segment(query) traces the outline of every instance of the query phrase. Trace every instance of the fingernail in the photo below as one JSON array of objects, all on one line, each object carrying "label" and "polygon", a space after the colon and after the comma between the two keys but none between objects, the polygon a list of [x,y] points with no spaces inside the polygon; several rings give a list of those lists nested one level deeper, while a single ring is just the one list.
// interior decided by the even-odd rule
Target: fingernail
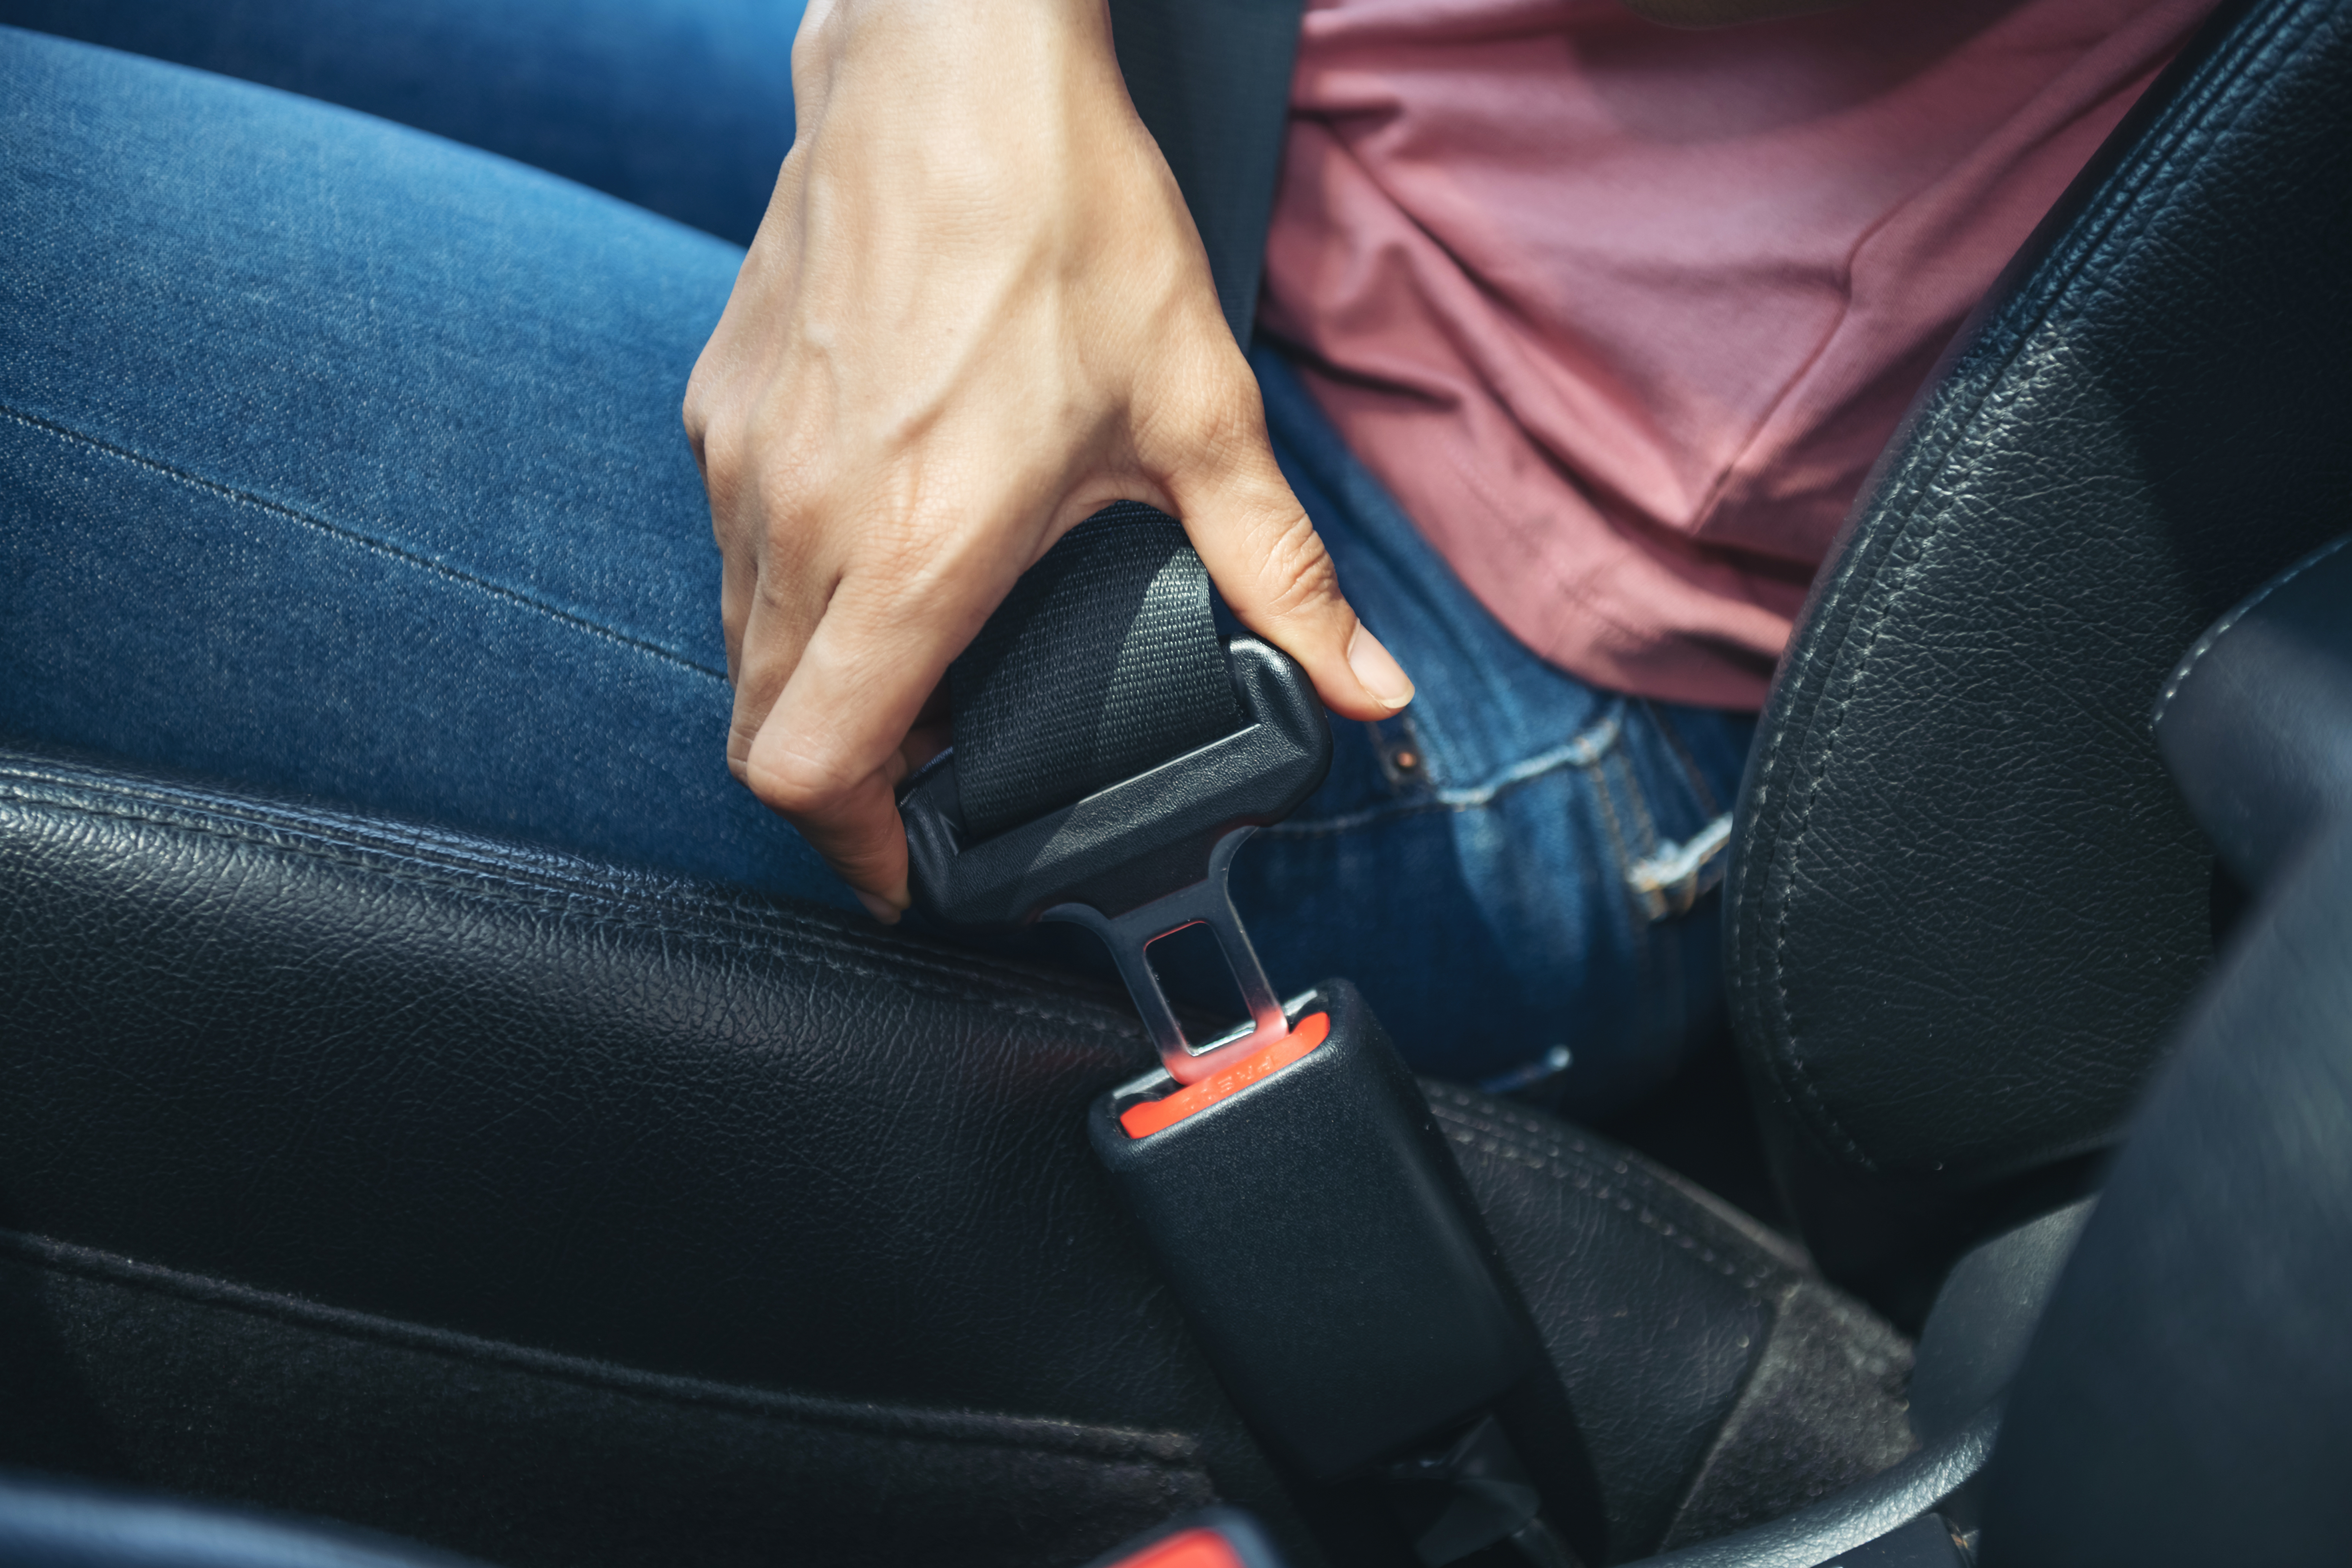
[{"label": "fingernail", "polygon": [[856,899],[878,922],[887,925],[895,925],[901,919],[901,911],[890,903],[862,889],[851,889]]},{"label": "fingernail", "polygon": [[1414,685],[1383,645],[1360,623],[1352,635],[1347,658],[1357,679],[1375,699],[1392,710],[1405,707],[1414,696]]}]

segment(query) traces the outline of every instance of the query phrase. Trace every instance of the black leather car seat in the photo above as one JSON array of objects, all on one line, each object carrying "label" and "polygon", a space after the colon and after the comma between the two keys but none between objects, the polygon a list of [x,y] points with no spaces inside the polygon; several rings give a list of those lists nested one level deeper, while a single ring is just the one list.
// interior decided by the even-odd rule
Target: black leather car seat
[{"label": "black leather car seat", "polygon": [[1765,712],[1736,823],[1727,955],[1735,1022],[1785,1191],[1813,1255],[1829,1274],[1915,1323],[1945,1265],[1965,1242],[2078,1190],[2141,1092],[2169,1028],[2214,952],[2215,858],[2164,773],[2147,717],[2175,660],[2209,622],[2269,576],[2346,527],[2352,475],[2345,363],[2352,361],[2352,9],[2330,0],[2226,6],[2051,216],[1908,418],[1818,582]]},{"label": "black leather car seat", "polygon": [[[1213,1495],[1256,1508],[1303,1560],[1374,1561],[1349,1499],[1287,1484],[1225,1405],[1090,1161],[1079,1112],[1148,1058],[1123,1004],[1084,984],[877,934],[827,917],[522,848],[19,748],[0,773],[0,1459],[373,1523],[507,1563],[770,1559],[1066,1563]],[[2320,371],[2342,360],[2347,6],[2332,0],[2278,0],[2220,21],[2072,197],[1916,416],[1824,579],[1775,696],[1743,808],[1732,893],[1735,998],[1784,1175],[1815,1254],[1902,1311],[1967,1239],[2064,1192],[2116,1126],[2209,946],[2205,853],[2158,773],[2143,716],[2169,663],[2212,614],[2317,538],[2346,458]],[[1765,1230],[1619,1149],[1514,1105],[1437,1085],[1431,1092],[1574,1401],[1601,1508],[1593,1554],[1622,1558],[1781,1511],[1902,1456],[1907,1342]]]},{"label": "black leather car seat", "polygon": [[[1087,1100],[1151,1059],[1124,999],[1071,981],[918,945],[836,918],[509,847],[16,751],[0,761],[0,1459],[370,1523],[506,1563],[633,1563],[689,1548],[699,1561],[908,1562],[950,1540],[964,1563],[1073,1563],[1179,1509],[1219,1497],[1259,1510],[1304,1552],[1310,1522],[1229,1410],[1103,1183],[1081,1128]],[[1518,1107],[1446,1087],[1432,1096],[1577,1403],[1616,1555],[1684,1531],[1772,1513],[1901,1456],[1906,1345],[1756,1224],[1622,1151]]]},{"label": "black leather car seat", "polygon": [[2352,1343],[2342,1331],[2342,1305],[2352,1293],[2352,533],[2274,579],[2201,637],[2167,682],[2157,715],[2159,742],[2186,801],[2253,899],[2182,1027],[2176,1054],[2141,1110],[2018,1377],[2008,1426],[1988,1477],[1986,1531],[1990,1563],[2162,1568],[2231,1561],[2292,1565],[2341,1563],[2344,1459],[2352,1444]]},{"label": "black leather car seat", "polygon": [[[1911,1390],[1913,1419],[1937,1446],[1819,1506],[1654,1560],[1657,1568],[1755,1568],[1837,1561],[1955,1568],[1976,1507],[1966,1484],[2000,1429],[1979,1552],[1997,1563],[2200,1564],[2225,1558],[2315,1565],[2338,1558],[2340,1458],[2352,1396],[2352,1358],[2336,1324],[2352,1248],[2352,1164],[2343,1158],[2352,1115],[2352,994],[2343,960],[2352,930],[2352,538],[2347,534],[2266,585],[2202,636],[2168,682],[2157,713],[2162,749],[2186,797],[2235,872],[2261,895],[2200,1005],[2105,1194],[2037,1221],[1964,1258],[1939,1296]],[[455,1558],[332,1527],[0,1471],[0,1560],[47,1568],[455,1568]],[[2012,1309],[2053,1293],[2041,1325]],[[2003,1418],[1999,1395],[2026,1362]]]}]

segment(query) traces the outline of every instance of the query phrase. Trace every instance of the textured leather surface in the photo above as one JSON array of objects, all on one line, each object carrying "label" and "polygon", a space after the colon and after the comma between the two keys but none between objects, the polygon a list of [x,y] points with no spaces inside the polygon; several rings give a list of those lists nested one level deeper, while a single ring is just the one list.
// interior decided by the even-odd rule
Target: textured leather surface
[{"label": "textured leather surface", "polygon": [[2224,616],[2185,658],[2158,713],[2158,735],[2197,816],[2259,896],[2122,1153],[2024,1362],[1990,1478],[1986,1545],[1992,1564],[2323,1563],[2344,1560],[2342,1483],[2352,1442],[2352,1349],[2342,1317],[2352,1292],[2352,771],[2344,762],[2352,726],[2352,550],[2336,548],[2300,563]]},{"label": "textured leather surface", "polygon": [[[268,1292],[656,1373],[887,1405],[987,1412],[1181,1434],[1221,1495],[1297,1522],[1200,1362],[1139,1247],[1108,1202],[1081,1126],[1091,1096],[1150,1063],[1131,1016],[1109,995],[1044,976],[940,955],[835,919],[490,844],[5,758],[0,783],[0,1226]],[[319,1512],[300,1495],[250,1500]],[[834,1500],[813,1486],[801,1501],[821,1513]]]},{"label": "textured leather surface", "polygon": [[2210,836],[2221,858],[2244,886],[2260,888],[2352,798],[2352,534],[2299,563],[2226,616],[2195,644],[2166,688],[2155,718],[2158,745],[2188,804]]},{"label": "textured leather surface", "polygon": [[457,1548],[509,1568],[692,1562],[699,1568],[758,1568],[779,1560],[878,1568],[951,1557],[970,1568],[1028,1568],[1075,1562],[1214,1494],[1197,1444],[1182,1436],[1031,1417],[808,1396],[642,1371],[404,1323],[27,1237],[0,1239],[0,1458],[354,1521]]},{"label": "textured leather surface", "polygon": [[[856,1531],[884,1508],[910,1531],[961,1518],[961,1552],[978,1563],[1045,1541],[1036,1561],[1081,1561],[1150,1510],[1221,1498],[1257,1509],[1307,1557],[1300,1519],[1200,1361],[1083,1140],[1087,1100],[1150,1059],[1123,1002],[1068,982],[924,948],[833,919],[513,847],[28,755],[0,752],[0,1226],[16,1233],[0,1294],[0,1458],[367,1521],[512,1562],[626,1560],[663,1521],[701,1521],[703,1561],[752,1560],[790,1526],[806,1561],[864,1562]],[[1759,1226],[1595,1138],[1468,1091],[1433,1089],[1435,1104],[1585,1423],[1616,1551],[1643,1551],[1681,1519],[1736,1521],[1782,1507],[1892,1458],[1907,1348]],[[1073,1529],[1038,1532],[1041,1487]]]},{"label": "textured leather surface", "polygon": [[2216,21],[2054,213],[1922,401],[1850,521],[1783,662],[1742,793],[1727,908],[1731,995],[1743,1053],[1777,1130],[1786,1179],[1809,1242],[1832,1277],[1858,1279],[1904,1226],[1875,1234],[1823,1189],[1958,1194],[2111,1143],[2154,1064],[2167,1030],[2210,960],[2210,852],[2166,782],[2146,718],[2179,654],[2226,605],[2343,527],[2352,466],[2344,366],[2352,361],[2352,6],[2344,0],[2266,0]]},{"label": "textured leather surface", "polygon": [[1959,1429],[1980,1410],[1996,1401],[2012,1382],[2066,1261],[2097,1201],[2093,1197],[2068,1205],[1974,1247],[1958,1262],[1945,1280],[1917,1342],[1908,1394],[1908,1417],[1914,1431],[1929,1443]]},{"label": "textured leather surface", "polygon": [[1833,1568],[1850,1561],[1857,1568],[1885,1559],[1867,1556],[1854,1548],[1884,1539],[1964,1486],[1986,1467],[2001,1426],[2001,1412],[1988,1407],[1959,1430],[1878,1475],[1785,1517],[1647,1561],[1642,1568]]},{"label": "textured leather surface", "polygon": [[1423,1086],[1559,1368],[1604,1501],[1611,1558],[1620,1560],[1775,1517],[1898,1461],[1913,1447],[1902,1408],[1910,1346],[1864,1308],[1823,1284],[1789,1244],[1742,1215],[1629,1152],[1515,1104],[1431,1081]]},{"label": "textured leather surface", "polygon": [[2187,1027],[2181,1047],[2133,1131],[2035,1338],[2010,1399],[2009,1421],[1989,1470],[1984,1561],[1990,1568],[2178,1568],[2227,1562],[2295,1567],[2344,1562],[2344,1482],[2352,1443],[2352,1338],[2345,1332],[2345,1304],[2352,1299],[2352,798],[2339,799],[2334,827],[2277,875]]}]

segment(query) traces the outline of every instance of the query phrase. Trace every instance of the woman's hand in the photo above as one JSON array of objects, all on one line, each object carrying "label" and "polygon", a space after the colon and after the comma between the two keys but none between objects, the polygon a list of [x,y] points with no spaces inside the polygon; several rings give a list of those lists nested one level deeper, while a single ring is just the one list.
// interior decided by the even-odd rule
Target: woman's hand
[{"label": "woman's hand", "polygon": [[1101,0],[817,0],[793,49],[798,135],[719,325],[694,371],[684,409],[724,559],[723,620],[735,700],[729,763],[761,800],[793,822],[880,919],[894,920],[908,902],[906,848],[893,789],[938,744],[941,678],[1017,577],[1071,526],[1115,499],[1141,500],[1178,515],[1236,616],[1302,663],[1328,707],[1350,718],[1380,719],[1409,701],[1412,685],[1341,598],[1328,553],[1272,460],[1255,380],[1223,321],[1200,242],[1167,165],[1126,97]]}]

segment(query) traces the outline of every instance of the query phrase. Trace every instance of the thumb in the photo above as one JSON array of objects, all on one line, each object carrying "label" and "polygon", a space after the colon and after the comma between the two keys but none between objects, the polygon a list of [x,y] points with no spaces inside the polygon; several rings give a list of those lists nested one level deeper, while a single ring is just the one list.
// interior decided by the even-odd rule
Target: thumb
[{"label": "thumb", "polygon": [[1337,714],[1361,721],[1386,719],[1411,702],[1414,685],[1392,656],[1360,621],[1342,595],[1329,553],[1275,462],[1260,425],[1253,447],[1213,476],[1195,473],[1191,483],[1170,485],[1171,499],[1211,577],[1239,621],[1302,665],[1326,706]]}]

